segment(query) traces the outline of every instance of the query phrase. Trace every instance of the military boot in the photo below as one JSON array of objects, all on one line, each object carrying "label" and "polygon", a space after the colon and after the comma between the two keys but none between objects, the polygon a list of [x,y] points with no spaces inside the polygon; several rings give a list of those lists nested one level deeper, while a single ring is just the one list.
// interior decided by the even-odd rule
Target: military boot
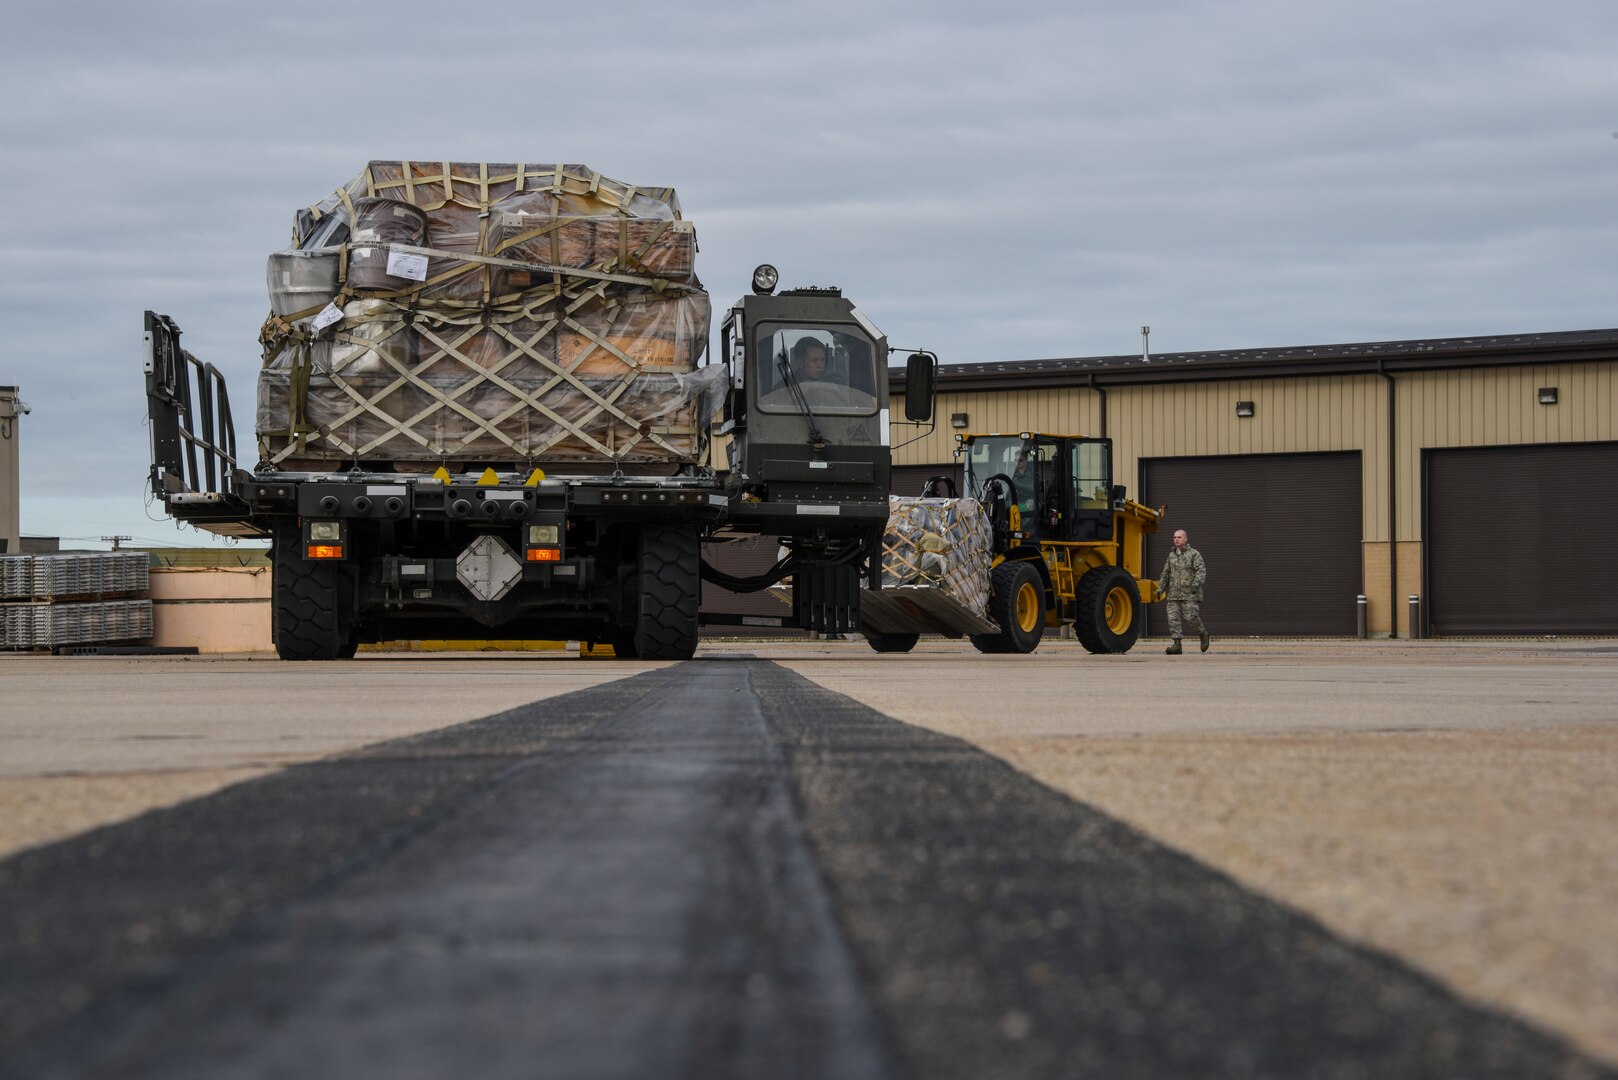
[{"label": "military boot", "polygon": [[1200,635],[1200,650],[1204,652],[1208,651],[1210,644],[1210,636],[1205,629]]},{"label": "military boot", "polygon": [[1173,655],[1178,655],[1182,653],[1182,644],[1180,638],[1174,638],[1169,646],[1165,650],[1166,654]]}]

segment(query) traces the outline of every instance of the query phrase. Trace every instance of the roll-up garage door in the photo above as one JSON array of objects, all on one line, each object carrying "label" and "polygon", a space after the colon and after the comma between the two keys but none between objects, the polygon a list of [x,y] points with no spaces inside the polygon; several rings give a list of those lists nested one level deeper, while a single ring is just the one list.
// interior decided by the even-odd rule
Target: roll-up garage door
[{"label": "roll-up garage door", "polygon": [[[1203,554],[1209,569],[1202,614],[1213,635],[1353,635],[1356,631],[1356,598],[1362,587],[1362,472],[1359,452],[1154,459],[1141,461],[1142,503],[1168,508],[1160,530],[1147,541],[1147,573],[1160,575],[1175,529],[1185,528],[1191,545]],[[1167,632],[1163,605],[1148,606],[1148,630],[1158,635]]]},{"label": "roll-up garage door", "polygon": [[1618,634],[1618,573],[1613,569],[1612,544],[1618,533],[1618,500],[1612,497],[1618,469],[1618,442],[1435,449],[1424,451],[1425,623],[1432,634]]}]

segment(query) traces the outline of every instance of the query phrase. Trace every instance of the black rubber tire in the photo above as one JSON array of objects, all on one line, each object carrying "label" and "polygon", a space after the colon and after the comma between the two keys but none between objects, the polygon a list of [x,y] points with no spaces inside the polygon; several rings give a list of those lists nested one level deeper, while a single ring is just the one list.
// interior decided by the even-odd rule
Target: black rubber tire
[{"label": "black rubber tire", "polygon": [[867,634],[866,638],[872,649],[879,653],[906,653],[912,650],[919,641],[920,633],[895,633],[893,634]]},{"label": "black rubber tire", "polygon": [[[700,600],[700,552],[697,534],[693,528],[675,526],[651,527],[642,530],[636,576],[638,591],[633,627],[625,627],[624,642],[632,648],[634,657],[645,660],[687,660],[694,655],[698,641],[698,608]],[[619,652],[615,638],[615,653]]]},{"label": "black rubber tire", "polygon": [[611,640],[615,658],[624,659],[638,659],[633,631],[625,632],[615,630],[612,635]]},{"label": "black rubber tire", "polygon": [[302,537],[299,528],[279,530],[273,538],[272,587],[272,634],[278,657],[290,661],[330,660],[353,657],[352,619],[347,612],[352,599],[352,581],[343,563],[306,561],[299,553]]},{"label": "black rubber tire", "polygon": [[1075,598],[1075,634],[1086,650],[1093,654],[1119,654],[1128,652],[1139,638],[1141,603],[1138,585],[1133,576],[1119,566],[1092,569],[1080,577]]},{"label": "black rubber tire", "polygon": [[[1001,629],[996,635],[972,635],[973,644],[982,652],[1029,654],[1039,646],[1044,630],[1046,602],[1044,583],[1038,571],[1030,561],[1006,561],[991,571],[988,615]],[[991,638],[993,647],[985,648],[980,639]],[[1019,609],[1019,597],[1025,606]]]}]

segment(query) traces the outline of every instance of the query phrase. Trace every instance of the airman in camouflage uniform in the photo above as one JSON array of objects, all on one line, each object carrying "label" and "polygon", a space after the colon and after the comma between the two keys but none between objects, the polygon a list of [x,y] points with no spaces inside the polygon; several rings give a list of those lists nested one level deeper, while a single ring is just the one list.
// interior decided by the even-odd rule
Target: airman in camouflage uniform
[{"label": "airman in camouflage uniform", "polygon": [[1206,569],[1203,557],[1189,545],[1185,530],[1177,530],[1173,535],[1174,548],[1168,556],[1162,574],[1156,585],[1159,594],[1166,598],[1169,627],[1172,640],[1165,652],[1178,656],[1182,651],[1181,638],[1186,627],[1191,628],[1200,638],[1201,651],[1207,652],[1211,639],[1199,615]]}]

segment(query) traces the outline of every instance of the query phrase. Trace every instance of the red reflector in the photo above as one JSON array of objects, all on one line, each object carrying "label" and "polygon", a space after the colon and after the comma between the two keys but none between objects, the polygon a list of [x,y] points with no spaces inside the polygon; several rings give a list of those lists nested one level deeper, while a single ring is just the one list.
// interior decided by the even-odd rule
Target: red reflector
[{"label": "red reflector", "polygon": [[343,546],[339,544],[309,544],[306,550],[306,557],[310,559],[343,559]]},{"label": "red reflector", "polygon": [[561,562],[561,550],[557,548],[528,548],[526,552],[527,561],[550,562]]}]

